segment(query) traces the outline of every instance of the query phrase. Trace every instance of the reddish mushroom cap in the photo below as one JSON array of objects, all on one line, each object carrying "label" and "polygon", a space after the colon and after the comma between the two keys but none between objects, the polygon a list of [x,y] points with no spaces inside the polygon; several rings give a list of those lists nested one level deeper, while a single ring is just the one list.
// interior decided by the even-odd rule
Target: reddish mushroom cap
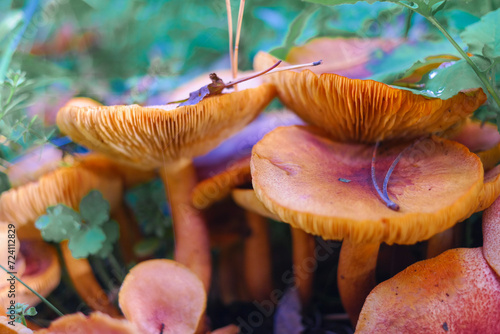
[{"label": "reddish mushroom cap", "polygon": [[37,334],[137,334],[139,333],[136,327],[131,323],[125,320],[114,319],[103,313],[95,312],[87,316],[81,313],[70,314],[59,318],[50,324],[50,328],[35,332]]},{"label": "reddish mushroom cap", "polygon": [[[254,146],[251,163],[253,187],[260,201],[272,212],[277,214],[283,221],[314,235],[319,235],[327,239],[348,239],[354,243],[378,242],[410,244],[427,239],[471,215],[478,205],[478,199],[483,187],[483,167],[478,157],[461,144],[441,138],[435,137],[419,141],[403,155],[395,169],[388,186],[389,195],[400,207],[399,211],[390,210],[378,197],[372,183],[370,171],[373,149],[372,145],[339,143],[330,140],[319,128],[292,126],[278,128],[268,134]],[[397,156],[409,144],[384,145],[379,151],[376,167],[378,181],[382,182],[386,172]]]},{"label": "reddish mushroom cap", "polygon": [[451,249],[437,257],[416,263],[406,269],[392,278],[380,284],[369,294],[362,309],[356,329],[356,333],[416,333],[477,333],[492,334],[497,333],[500,326],[500,278],[489,266],[482,254],[481,248],[469,249]]},{"label": "reddish mushroom cap", "polygon": [[205,309],[206,295],[203,284],[194,273],[181,264],[170,260],[161,259],[142,262],[133,268],[125,278],[119,293],[119,304],[126,318],[137,326],[141,333],[148,334],[158,334],[163,327],[163,334],[174,333],[194,333]]},{"label": "reddish mushroom cap", "polygon": [[483,213],[483,253],[485,257],[489,264],[498,275],[500,275],[500,200],[498,199]]}]

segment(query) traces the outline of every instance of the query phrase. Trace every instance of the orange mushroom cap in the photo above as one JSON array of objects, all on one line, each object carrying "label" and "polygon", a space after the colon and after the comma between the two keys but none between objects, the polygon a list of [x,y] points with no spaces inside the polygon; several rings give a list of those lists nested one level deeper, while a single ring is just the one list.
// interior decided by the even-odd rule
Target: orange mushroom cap
[{"label": "orange mushroom cap", "polygon": [[483,254],[485,258],[494,271],[500,276],[500,200],[497,199],[483,214]]},{"label": "orange mushroom cap", "polygon": [[451,139],[460,143],[466,146],[480,157],[486,171],[492,169],[500,160],[500,134],[496,125],[489,123],[484,123],[477,121],[473,121],[469,119],[463,128],[454,136]]},{"label": "orange mushroom cap", "polygon": [[[23,273],[19,273],[16,276],[20,277],[27,285],[44,297],[48,296],[59,284],[61,276],[61,267],[59,263],[57,251],[50,245],[41,241],[29,240],[22,240],[20,253],[26,261],[26,267]],[[23,303],[34,306],[42,301],[24,286],[16,282],[15,300],[19,303]],[[9,292],[10,284],[4,285],[2,281],[2,287],[0,287],[0,303],[1,307],[0,314],[5,314],[5,310],[10,304]]]},{"label": "orange mushroom cap", "polygon": [[104,334],[138,334],[139,332],[135,326],[126,320],[115,319],[103,313],[95,312],[87,316],[81,313],[70,314],[59,318],[51,323],[50,327],[36,332],[36,334]]},{"label": "orange mushroom cap", "polygon": [[[378,197],[371,181],[370,170],[373,147],[369,145],[340,143],[330,140],[319,128],[292,126],[278,128],[265,136],[253,149],[251,164],[253,187],[258,197],[270,211],[277,214],[283,221],[314,235],[319,235],[326,239],[348,239],[353,243],[384,242],[389,243],[410,244],[427,239],[471,215],[478,205],[478,198],[483,188],[483,167],[478,157],[461,144],[437,137],[421,140],[403,155],[393,173],[388,187],[389,195],[400,207],[399,211],[390,210]],[[377,179],[382,180],[385,173],[398,154],[409,144],[400,144],[381,149],[377,161]]]},{"label": "orange mushroom cap", "polygon": [[[372,143],[377,141],[403,138],[408,139],[434,133],[443,132],[461,122],[486,101],[486,96],[481,88],[467,90],[445,100],[414,94],[408,90],[398,89],[377,81],[350,79],[336,74],[324,73],[319,76],[307,69],[300,72],[284,71],[268,75],[263,78],[275,84],[281,101],[308,123],[315,125],[324,129],[333,140]],[[254,66],[258,69],[266,68],[272,63],[276,62],[276,58],[261,52],[254,58]]]},{"label": "orange mushroom cap", "polygon": [[17,232],[21,239],[28,238],[36,238],[41,239],[41,235],[39,230],[33,225],[37,218],[46,212],[47,207],[61,203],[69,206],[73,208],[77,208],[82,198],[92,189],[98,189],[103,193],[103,197],[109,201],[112,209],[117,207],[121,200],[122,186],[121,181],[117,178],[101,178],[95,172],[77,165],[70,167],[63,167],[43,176],[36,182],[28,183],[20,187],[11,189],[5,192],[0,195],[0,220],[9,222],[13,222],[17,224]]},{"label": "orange mushroom cap", "polygon": [[480,196],[479,204],[475,211],[478,212],[482,211],[490,207],[493,203],[500,195],[500,164],[492,169],[485,173],[484,178],[484,183],[483,190]]},{"label": "orange mushroom cap", "polygon": [[500,326],[500,277],[492,271],[482,254],[481,248],[467,249],[462,248],[449,250],[434,258],[415,263],[392,278],[378,285],[368,296],[361,312],[355,333],[471,333],[497,333]]},{"label": "orange mushroom cap", "polygon": [[59,128],[77,142],[89,148],[103,153],[119,161],[132,163],[143,169],[153,169],[184,158],[190,159],[207,152],[215,147],[223,140],[239,130],[250,121],[274,98],[276,92],[272,84],[265,84],[258,87],[207,98],[195,105],[176,108],[172,105],[145,107],[136,105],[126,106],[92,107],[81,108],[75,107],[62,108],[58,113],[57,122]]},{"label": "orange mushroom cap", "polygon": [[268,210],[264,205],[257,197],[253,189],[234,189],[231,193],[234,201],[241,207],[248,211],[253,212],[265,217],[278,221],[281,219],[275,214]]},{"label": "orange mushroom cap", "polygon": [[0,333],[3,334],[32,334],[33,332],[32,330],[26,327],[20,323],[14,323],[14,327],[8,323],[12,321],[10,318],[4,316],[0,316]]},{"label": "orange mushroom cap", "polygon": [[135,324],[142,334],[158,334],[163,327],[163,334],[172,333],[194,333],[205,309],[206,295],[203,284],[194,273],[181,264],[171,260],[157,259],[142,262],[133,268],[125,278],[119,293],[119,305],[126,318]]}]

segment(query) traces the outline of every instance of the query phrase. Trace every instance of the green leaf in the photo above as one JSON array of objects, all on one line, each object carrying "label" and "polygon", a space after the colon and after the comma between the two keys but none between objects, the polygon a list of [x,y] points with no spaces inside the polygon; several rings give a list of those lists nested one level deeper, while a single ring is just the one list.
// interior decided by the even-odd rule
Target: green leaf
[{"label": "green leaf", "polygon": [[296,45],[295,41],[299,38],[303,31],[309,18],[314,14],[317,8],[315,7],[308,7],[303,11],[294,19],[290,25],[286,36],[283,45],[270,51],[270,54],[280,59],[285,59],[289,52],[291,48]]},{"label": "green leaf", "polygon": [[30,307],[27,311],[26,309],[25,315],[32,316],[36,316],[37,314],[37,312],[35,308],[34,307]]},{"label": "green leaf", "polygon": [[92,226],[100,226],[109,220],[109,216],[110,208],[109,202],[103,198],[102,194],[97,190],[91,190],[81,201],[79,207],[80,215],[82,216],[86,223]]},{"label": "green leaf", "polygon": [[70,208],[62,204],[61,204],[47,208],[47,215],[40,216],[35,223],[35,226],[42,231],[41,232],[43,239],[50,242],[60,242],[67,239],[81,229],[81,219],[80,215]]},{"label": "green leaf", "polygon": [[469,46],[469,52],[474,54],[481,55],[488,58],[493,59],[500,57],[500,24],[498,24],[500,17],[500,8],[482,17],[480,21],[467,27],[460,36],[465,43]]},{"label": "green leaf", "polygon": [[119,226],[117,222],[113,220],[107,222],[102,226],[102,230],[106,237],[106,239],[102,246],[101,250],[95,254],[103,258],[107,258],[113,250],[114,243],[118,240],[120,235]]},{"label": "green leaf", "polygon": [[500,0],[490,0],[486,1],[470,0],[457,0],[453,1],[447,1],[444,10],[449,11],[449,10],[458,9],[469,13],[477,17],[483,16],[489,12],[494,10],[500,7]]},{"label": "green leaf", "polygon": [[[401,0],[380,0],[380,2],[389,2],[393,3],[398,4],[411,9],[425,17],[430,17],[442,9],[445,5],[447,0],[415,0],[411,1]],[[304,1],[309,2],[326,5],[354,4],[361,0],[306,0]],[[365,2],[372,4],[378,1],[375,0],[366,0]]]},{"label": "green leaf", "polygon": [[[421,90],[407,89],[415,93],[430,97],[437,97],[441,99],[447,99],[457,94],[462,90],[481,87],[486,93],[486,90],[478,77],[471,67],[467,64],[465,60],[460,60],[449,66],[431,71],[421,83],[425,83],[425,88]],[[472,59],[476,61],[475,57]]]},{"label": "green leaf", "polygon": [[85,258],[91,255],[97,254],[101,249],[103,244],[106,239],[106,236],[100,227],[91,227],[73,235],[70,239],[68,246],[72,253],[73,257],[78,258]]},{"label": "green leaf", "polygon": [[11,187],[9,179],[7,174],[0,172],[0,194],[5,191],[9,190]]}]

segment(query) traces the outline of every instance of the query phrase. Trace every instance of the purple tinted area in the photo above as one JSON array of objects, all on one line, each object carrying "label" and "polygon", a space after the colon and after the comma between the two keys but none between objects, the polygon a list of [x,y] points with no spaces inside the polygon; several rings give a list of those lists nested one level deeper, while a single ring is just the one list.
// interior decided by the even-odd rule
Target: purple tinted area
[{"label": "purple tinted area", "polygon": [[252,148],[263,136],[277,127],[281,126],[298,125],[305,124],[298,116],[291,112],[287,111],[282,111],[278,112],[270,112],[261,114],[260,116],[241,131],[226,140],[213,150],[205,155],[194,159],[194,163],[200,180],[208,178],[221,172],[238,160],[250,155]]}]

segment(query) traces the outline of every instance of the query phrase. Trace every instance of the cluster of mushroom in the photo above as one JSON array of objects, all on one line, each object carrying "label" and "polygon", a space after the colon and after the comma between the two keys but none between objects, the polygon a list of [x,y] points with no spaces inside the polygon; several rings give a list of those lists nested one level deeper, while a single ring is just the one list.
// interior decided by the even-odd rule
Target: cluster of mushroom
[{"label": "cluster of mushroom", "polygon": [[[57,119],[58,127],[76,142],[98,152],[75,158],[70,167],[59,168],[62,157],[56,154],[34,172],[19,171],[20,178],[33,177],[30,181],[0,195],[0,221],[17,224],[22,246],[29,239],[40,240],[40,232],[33,227],[34,220],[50,206],[61,202],[76,209],[82,197],[92,189],[99,189],[108,201],[121,226],[123,250],[130,250],[136,227],[128,221],[121,202],[123,188],[153,177],[157,170],[165,184],[174,222],[176,262],[165,260],[144,261],[131,270],[120,289],[119,303],[126,320],[121,319],[120,313],[102,290],[87,260],[75,260],[63,242],[62,250],[66,266],[78,292],[95,312],[88,317],[78,314],[61,318],[39,333],[69,333],[76,328],[85,328],[86,333],[173,333],[206,332],[208,327],[203,316],[212,274],[210,227],[204,210],[230,194],[246,211],[247,222],[244,252],[244,275],[250,298],[258,300],[269,298],[272,288],[269,240],[265,216],[288,223],[293,229],[295,281],[304,304],[311,296],[312,273],[301,275],[304,261],[314,261],[315,247],[313,236],[343,241],[338,270],[339,290],[344,307],[355,325],[366,297],[375,285],[375,269],[380,243],[412,244],[430,238],[491,205],[500,193],[500,167],[491,169],[500,159],[498,134],[467,119],[487,99],[481,88],[467,90],[447,100],[428,98],[374,81],[351,79],[332,73],[319,74],[305,70],[277,72],[264,78],[265,84],[255,80],[250,88],[240,84],[237,91],[206,98],[192,106],[102,106],[97,104],[69,105],[60,110]],[[249,127],[207,155],[202,157],[253,120],[276,95],[299,119],[289,112],[264,115]],[[256,70],[268,68],[277,60],[261,52],[255,59]],[[350,62],[343,69],[359,69],[359,64]],[[222,330],[228,333],[238,330],[230,326]],[[478,156],[469,150],[484,152]],[[381,190],[378,185],[386,176]],[[252,189],[244,188],[251,182]]]}]

